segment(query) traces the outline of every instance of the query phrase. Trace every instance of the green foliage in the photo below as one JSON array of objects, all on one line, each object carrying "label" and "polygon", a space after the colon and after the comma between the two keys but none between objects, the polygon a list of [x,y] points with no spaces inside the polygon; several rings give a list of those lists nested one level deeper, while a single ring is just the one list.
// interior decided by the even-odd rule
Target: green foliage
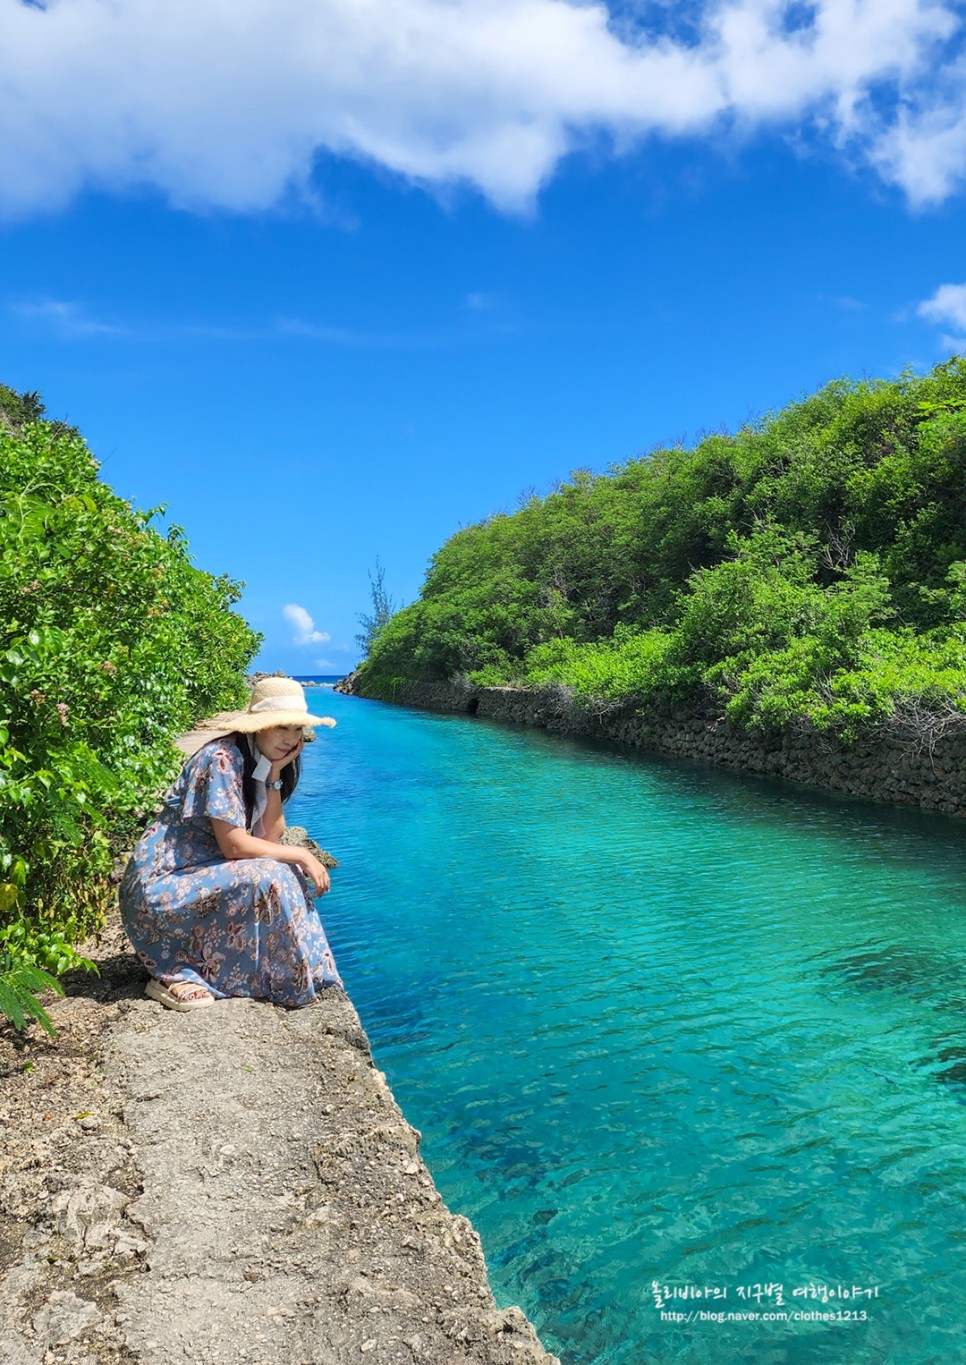
[{"label": "green foliage", "polygon": [[380,563],[377,556],[375,574],[369,572],[370,591],[372,612],[360,614],[358,618],[361,628],[360,632],[355,638],[364,658],[368,656],[378,633],[392,618],[395,611],[395,604],[385,588],[385,568]]},{"label": "green foliage", "polygon": [[382,675],[374,675],[370,673],[367,678],[366,696],[373,699],[391,702],[398,701],[402,690],[411,679],[402,676]]},{"label": "green foliage", "polygon": [[56,978],[46,971],[0,950],[0,1015],[9,1020],[16,1029],[23,1030],[29,1020],[36,1020],[49,1035],[54,1036],[55,1031],[49,1017],[35,996],[45,991],[53,991],[62,995],[63,990]]},{"label": "green foliage", "polygon": [[732,719],[749,726],[806,724],[853,735],[858,727],[894,715],[960,710],[966,674],[962,629],[966,614],[966,361],[956,356],[924,377],[907,374],[892,382],[837,382],[734,435],[709,435],[693,449],[660,449],[599,476],[580,470],[543,499],[532,497],[513,515],[501,514],[457,533],[433,556],[420,598],[382,627],[362,673],[363,690],[371,674],[435,680],[468,673],[476,682],[568,686],[582,704],[671,703],[696,694],[712,695]]},{"label": "green foliage", "polygon": [[0,384],[0,421],[11,428],[17,428],[41,419],[46,409],[38,392],[19,393],[5,385]]},{"label": "green foliage", "polygon": [[0,563],[0,929],[27,964],[58,971],[76,963],[70,946],[98,924],[110,895],[110,874],[118,849],[129,843],[156,795],[178,769],[172,738],[203,716],[244,702],[243,671],[260,642],[232,607],[240,586],[194,567],[180,527],[161,533],[151,525],[159,510],[138,512],[97,478],[97,464],[74,428],[33,419],[42,408],[36,395],[20,395],[20,409],[0,392]]},{"label": "green foliage", "polygon": [[639,702],[669,689],[673,665],[668,658],[673,639],[666,631],[654,630],[636,633],[626,626],[618,626],[611,640],[584,644],[565,639],[558,639],[536,647],[528,654],[522,680],[528,686],[537,687],[556,684],[571,688],[579,704],[590,706],[600,701],[615,703]]},{"label": "green foliage", "polygon": [[0,929],[0,953],[5,952],[18,961],[28,963],[59,976],[70,970],[98,971],[96,964],[76,950],[73,943],[85,929],[85,923],[68,918],[56,927],[35,924],[22,917]]},{"label": "green foliage", "polygon": [[921,637],[909,630],[870,630],[863,638],[853,663],[828,677],[811,706],[811,714],[819,728],[831,728],[854,735],[857,723],[884,718],[900,721],[912,738],[926,737],[942,725],[966,730],[966,631]]}]

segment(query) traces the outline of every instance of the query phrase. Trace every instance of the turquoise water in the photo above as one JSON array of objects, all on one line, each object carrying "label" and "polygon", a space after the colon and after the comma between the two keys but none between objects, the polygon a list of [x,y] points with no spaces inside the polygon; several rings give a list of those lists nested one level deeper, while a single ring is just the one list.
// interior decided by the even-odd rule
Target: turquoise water
[{"label": "turquoise water", "polygon": [[[960,823],[466,718],[403,710],[325,693],[312,698],[340,722],[311,748],[290,814],[342,860],[322,907],[338,963],[398,1101],[424,1137],[423,1152],[445,1201],[477,1226],[499,1302],[519,1302],[566,1365],[731,1361],[918,1365],[966,1359],[966,1205],[966,829]],[[866,1311],[865,1322],[663,1321],[651,1284],[724,1290],[717,1299],[668,1302],[663,1311]],[[877,1297],[823,1303],[792,1293],[811,1284],[877,1289]],[[738,1288],[782,1285],[760,1304]]]}]

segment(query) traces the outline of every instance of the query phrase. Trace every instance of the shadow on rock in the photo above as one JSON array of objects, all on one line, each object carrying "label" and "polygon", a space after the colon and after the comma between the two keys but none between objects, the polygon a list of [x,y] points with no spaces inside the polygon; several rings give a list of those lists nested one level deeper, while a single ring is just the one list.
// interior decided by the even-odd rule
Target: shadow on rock
[{"label": "shadow on rock", "polygon": [[116,953],[97,959],[97,971],[77,969],[65,973],[61,980],[66,997],[83,997],[102,1003],[111,1003],[124,999],[141,998],[148,975],[132,951]]}]

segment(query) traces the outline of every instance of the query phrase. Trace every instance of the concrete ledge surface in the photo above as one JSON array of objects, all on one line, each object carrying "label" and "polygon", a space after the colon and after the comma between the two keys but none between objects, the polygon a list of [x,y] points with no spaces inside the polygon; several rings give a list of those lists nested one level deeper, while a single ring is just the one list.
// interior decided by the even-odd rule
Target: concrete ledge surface
[{"label": "concrete ledge surface", "polygon": [[298,1012],[239,998],[186,1014],[170,1012],[143,997],[144,974],[113,921],[98,949],[101,975],[71,974],[67,996],[49,1006],[60,1033],[55,1043],[36,1031],[23,1041],[1,1037],[0,1121],[0,1361],[5,1365],[244,1365],[555,1365],[520,1309],[495,1307],[478,1238],[468,1221],[447,1211],[419,1154],[419,1136],[406,1121],[372,1058],[358,1016],[341,988],[327,989],[316,1004]]},{"label": "concrete ledge surface", "polygon": [[118,1285],[127,1344],[146,1365],[189,1359],[213,1365],[370,1362],[374,1365],[552,1364],[522,1312],[495,1308],[477,1235],[468,1222],[446,1210],[418,1153],[418,1135],[404,1119],[381,1073],[374,1068],[356,1012],[342,991],[332,988],[314,1006],[295,1012],[240,999],[182,1016],[137,1002],[114,1037],[107,1061],[127,1099],[123,1116],[140,1155],[143,1192],[125,1211],[149,1243],[145,1272]]}]

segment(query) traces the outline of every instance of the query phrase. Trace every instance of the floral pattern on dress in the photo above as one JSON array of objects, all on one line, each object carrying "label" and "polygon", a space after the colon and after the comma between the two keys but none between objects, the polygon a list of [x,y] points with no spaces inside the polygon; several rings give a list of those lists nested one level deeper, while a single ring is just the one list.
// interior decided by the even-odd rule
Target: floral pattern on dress
[{"label": "floral pattern on dress", "polygon": [[291,1006],[309,1005],[323,986],[342,983],[302,870],[270,858],[226,859],[219,849],[211,821],[216,818],[241,829],[246,827],[241,753],[229,740],[217,740],[206,745],[189,760],[166,798],[161,813],[139,840],[119,887],[121,911],[126,931],[146,970],[166,984],[182,979],[206,987],[215,997],[248,996]]}]

